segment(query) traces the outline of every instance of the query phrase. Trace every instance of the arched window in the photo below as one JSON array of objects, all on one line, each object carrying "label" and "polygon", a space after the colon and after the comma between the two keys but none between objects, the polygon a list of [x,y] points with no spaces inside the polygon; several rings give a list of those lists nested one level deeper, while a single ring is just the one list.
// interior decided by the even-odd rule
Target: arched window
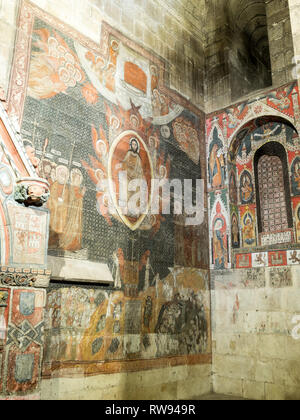
[{"label": "arched window", "polygon": [[288,229],[287,208],[285,199],[284,182],[282,162],[278,156],[273,156],[263,155],[258,162],[258,168],[259,194],[261,201],[261,223],[263,232],[270,232],[283,231]]},{"label": "arched window", "polygon": [[269,142],[260,148],[256,153],[254,159],[254,164],[256,184],[256,193],[258,224],[258,233],[269,233],[284,232],[293,227],[293,222],[289,183],[289,176],[286,152],[284,148],[280,143],[274,142]]}]

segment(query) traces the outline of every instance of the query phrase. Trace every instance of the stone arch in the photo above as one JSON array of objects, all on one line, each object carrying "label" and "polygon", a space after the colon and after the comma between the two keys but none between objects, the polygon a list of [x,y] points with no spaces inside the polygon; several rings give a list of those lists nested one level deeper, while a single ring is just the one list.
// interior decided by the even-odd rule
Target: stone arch
[{"label": "stone arch", "polygon": [[[273,113],[272,115],[262,115],[255,118],[249,119],[240,127],[233,134],[230,139],[228,153],[228,173],[235,175],[238,194],[238,199],[233,203],[231,198],[235,195],[229,193],[229,198],[230,205],[239,215],[241,244],[241,248],[247,247],[252,248],[265,245],[269,242],[268,235],[272,235],[273,244],[293,242],[293,238],[298,238],[294,231],[294,219],[293,208],[294,204],[291,186],[291,167],[293,160],[293,156],[299,152],[300,148],[298,133],[292,118],[282,116]],[[287,213],[287,226],[277,231],[274,229],[275,239],[272,230],[266,231],[262,230],[262,218],[260,196],[258,190],[258,183],[257,166],[258,158],[264,154],[270,155],[279,156],[281,160],[284,174],[283,191],[285,199],[282,205],[285,204]],[[243,239],[244,230],[248,230],[244,222],[246,214],[251,214],[253,225],[251,232],[251,241]],[[232,243],[232,248],[238,248],[237,244]],[[229,192],[230,192],[232,187],[229,182]],[[245,179],[251,179],[246,184]],[[272,145],[274,150],[272,154]],[[282,226],[286,226],[283,222]]]},{"label": "stone arch", "polygon": [[258,119],[263,118],[271,120],[276,120],[283,123],[291,125],[295,131],[299,134],[297,129],[295,125],[295,121],[294,117],[291,117],[287,115],[283,115],[282,113],[273,110],[268,113],[267,114],[266,109],[261,110],[263,111],[254,115],[253,113],[246,118],[245,119],[242,126],[238,126],[234,131],[228,138],[228,146],[229,144],[228,150],[230,154],[235,145],[235,141],[240,141],[239,135],[254,121]]}]

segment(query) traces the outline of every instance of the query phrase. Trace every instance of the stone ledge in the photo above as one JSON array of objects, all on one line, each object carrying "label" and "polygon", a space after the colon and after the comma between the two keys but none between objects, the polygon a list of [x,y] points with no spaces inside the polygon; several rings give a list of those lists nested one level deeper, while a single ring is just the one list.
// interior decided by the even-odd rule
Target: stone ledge
[{"label": "stone ledge", "polygon": [[113,284],[114,282],[111,273],[107,264],[103,263],[94,263],[90,261],[86,260],[81,260],[73,258],[65,258],[50,256],[48,256],[48,265],[52,272],[51,279],[56,280],[78,282],[100,283],[104,283]]}]

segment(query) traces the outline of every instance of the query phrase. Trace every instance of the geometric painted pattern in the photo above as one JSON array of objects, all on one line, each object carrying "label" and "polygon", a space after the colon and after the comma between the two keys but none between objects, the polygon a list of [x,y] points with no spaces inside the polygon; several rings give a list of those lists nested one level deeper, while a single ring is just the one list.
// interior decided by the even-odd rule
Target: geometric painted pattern
[{"label": "geometric painted pattern", "polygon": [[43,341],[42,335],[43,333],[44,323],[42,322],[35,327],[34,327],[25,319],[18,327],[12,324],[9,325],[8,334],[7,345],[14,344],[23,352],[25,352],[32,342],[42,347]]},{"label": "geometric painted pattern", "polygon": [[235,268],[240,269],[250,268],[269,267],[281,267],[300,264],[300,250],[286,250],[280,251],[259,252],[236,254],[235,257]]}]

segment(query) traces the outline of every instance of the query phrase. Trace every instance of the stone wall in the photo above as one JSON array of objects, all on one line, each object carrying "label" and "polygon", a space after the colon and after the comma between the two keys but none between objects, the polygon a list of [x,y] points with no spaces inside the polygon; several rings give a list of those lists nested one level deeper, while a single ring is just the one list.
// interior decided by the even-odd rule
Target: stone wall
[{"label": "stone wall", "polygon": [[197,398],[201,395],[209,394],[212,390],[211,375],[211,365],[194,365],[190,366],[182,365],[183,366],[172,367],[136,372],[103,374],[95,376],[83,376],[78,369],[76,377],[71,378],[66,375],[66,377],[42,381],[41,399],[45,400],[57,400],[61,399],[66,400],[115,400],[186,400]]},{"label": "stone wall", "polygon": [[291,21],[288,1],[280,0],[267,1],[267,10],[268,28],[272,74],[273,86],[280,86],[294,79],[293,71],[294,63],[293,65],[294,50],[291,27]]},{"label": "stone wall", "polygon": [[289,0],[290,19],[291,21],[291,28],[293,40],[293,44],[295,56],[294,64],[295,66],[293,70],[294,70],[293,77],[298,79],[299,81],[300,73],[299,69],[300,59],[300,43],[299,22],[299,1],[295,0]]},{"label": "stone wall", "polygon": [[265,400],[298,400],[300,396],[299,369],[300,343],[292,334],[297,325],[294,318],[300,314],[299,297],[299,267],[284,269],[229,270],[225,272],[214,272],[214,289],[212,293],[213,321],[213,386],[215,392],[228,394],[249,399]]}]

